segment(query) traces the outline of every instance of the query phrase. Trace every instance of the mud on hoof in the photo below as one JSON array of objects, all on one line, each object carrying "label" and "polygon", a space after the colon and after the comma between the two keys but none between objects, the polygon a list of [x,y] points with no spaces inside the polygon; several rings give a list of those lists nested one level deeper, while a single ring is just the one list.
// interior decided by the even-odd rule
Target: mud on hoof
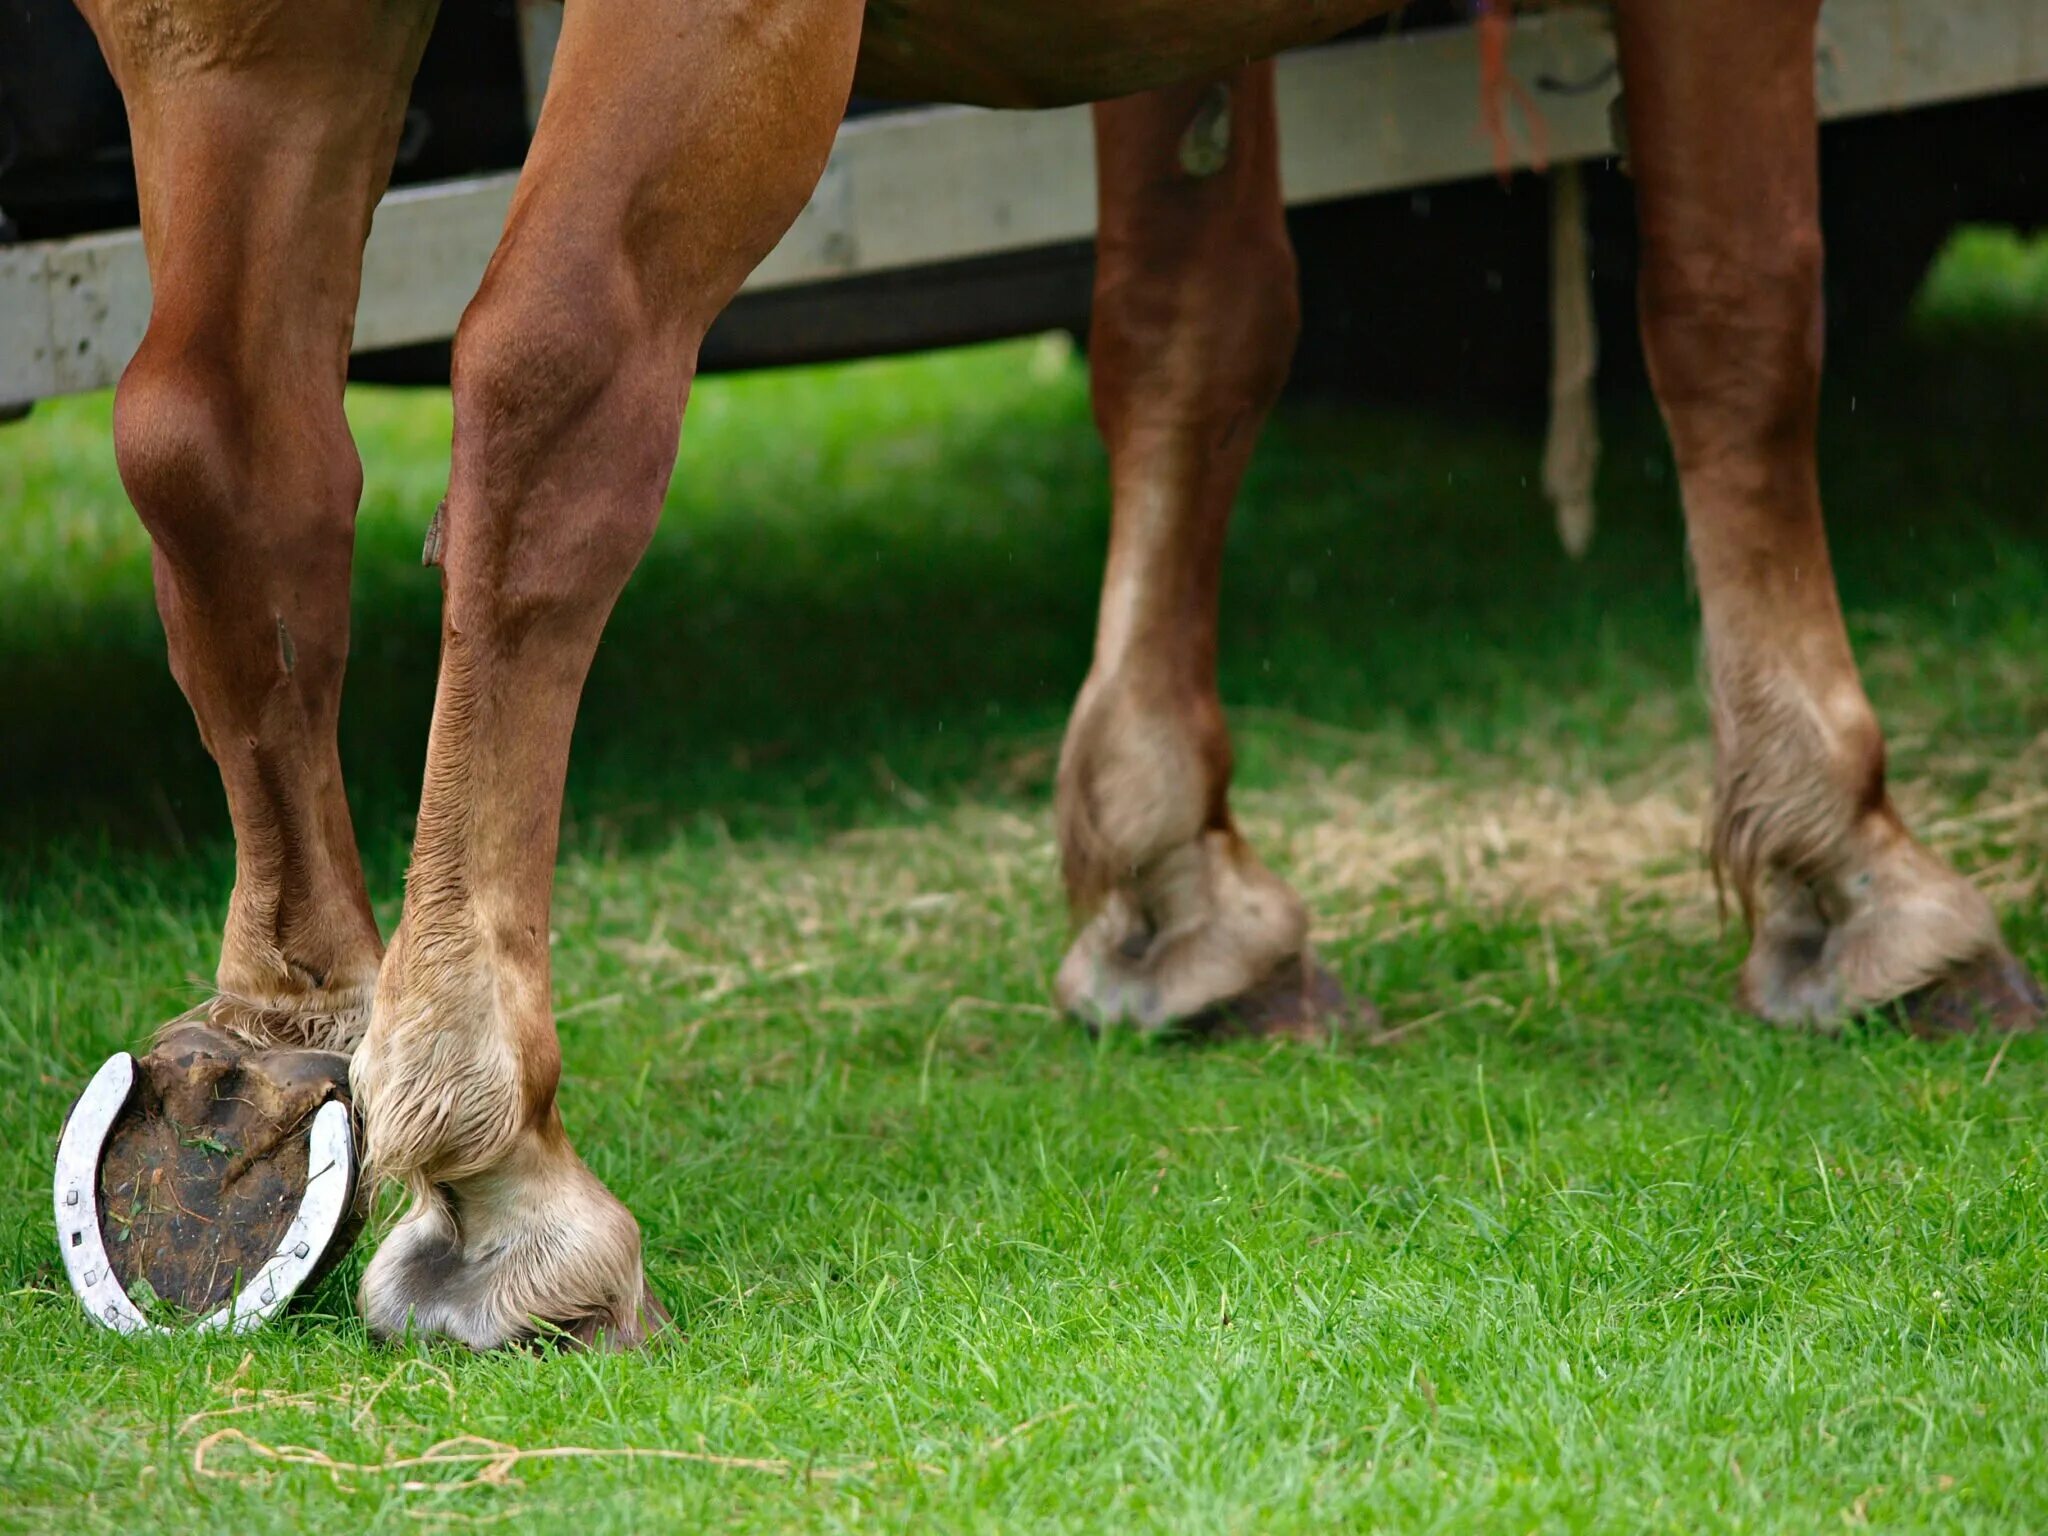
[{"label": "mud on hoof", "polygon": [[[159,1301],[172,1322],[204,1316],[224,1304],[272,1257],[299,1207],[311,1176],[351,1178],[351,1169],[309,1169],[308,1127],[317,1109],[330,1101],[348,1099],[346,1056],[307,1048],[257,1051],[202,1023],[169,1026],[139,1063],[133,1095],[108,1137],[98,1176],[101,1235],[113,1270],[131,1296]],[[362,1225],[359,1208],[345,1220],[308,1283],[344,1255]]]},{"label": "mud on hoof", "polygon": [[668,1325],[669,1318],[643,1277],[639,1229],[631,1215],[561,1140],[558,1147],[535,1147],[537,1132],[501,1166],[456,1185],[430,1185],[414,1192],[412,1207],[379,1247],[364,1276],[358,1303],[372,1335],[389,1341],[410,1333],[451,1338],[479,1351],[517,1344],[559,1342],[621,1350],[643,1347]]}]

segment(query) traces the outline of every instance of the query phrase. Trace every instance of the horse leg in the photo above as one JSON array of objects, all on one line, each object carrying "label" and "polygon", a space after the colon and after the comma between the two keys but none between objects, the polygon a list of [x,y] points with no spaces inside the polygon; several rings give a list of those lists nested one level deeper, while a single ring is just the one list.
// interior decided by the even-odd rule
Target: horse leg
[{"label": "horse leg", "polygon": [[610,609],[654,530],[674,461],[681,415],[704,330],[799,212],[822,170],[848,93],[861,20],[859,0],[579,0],[567,16],[546,102],[500,244],[454,341],[455,446],[441,545],[445,598],[441,668],[405,910],[381,973],[371,1025],[351,1071],[374,1171],[405,1183],[412,1204],[366,1270],[360,1300],[371,1330],[384,1337],[412,1328],[486,1349],[551,1327],[617,1347],[640,1342],[662,1317],[643,1280],[637,1224],[570,1147],[555,1101],[561,1060],[550,1002],[549,913],[564,777],[580,691]]},{"label": "horse leg", "polygon": [[1822,252],[1817,210],[1815,40],[1818,0],[1622,0],[1619,29],[1642,238],[1641,325],[1652,376],[1673,444],[1703,616],[1717,751],[1712,857],[1744,908],[1754,941],[1740,981],[1745,1005],[1774,1022],[1825,1024],[1896,1001],[1919,1029],[2030,1025],[2042,1012],[2041,990],[2004,947],[1988,901],[1908,832],[1886,791],[1884,741],[1852,657],[1832,576],[1816,476],[1815,436],[1822,339]]},{"label": "horse leg", "polygon": [[84,7],[127,102],[153,302],[146,337],[117,389],[113,446],[123,481],[152,538],[156,590],[173,670],[221,773],[236,837],[236,867],[209,1021],[252,1045],[352,1046],[366,1024],[382,947],[364,888],[337,756],[336,729],[348,635],[349,574],[361,471],[341,406],[364,240],[392,163],[409,84],[433,17],[433,0],[400,0],[367,8],[331,0],[265,7],[242,0],[85,0]]},{"label": "horse leg", "polygon": [[1306,955],[1306,913],[1297,895],[1262,864],[1232,824],[1227,798],[1232,753],[1216,684],[1217,612],[1224,539],[1231,507],[1260,428],[1287,374],[1298,327],[1295,269],[1280,198],[1271,64],[1256,64],[1227,77],[1099,104],[1094,113],[1100,213],[1090,361],[1095,414],[1112,463],[1112,528],[1093,660],[1066,733],[1058,777],[1058,821],[1064,876],[1078,931],[1055,983],[1062,1004],[1094,1027],[1158,1028],[1216,1020],[1260,1030],[1313,1033],[1342,997]]}]

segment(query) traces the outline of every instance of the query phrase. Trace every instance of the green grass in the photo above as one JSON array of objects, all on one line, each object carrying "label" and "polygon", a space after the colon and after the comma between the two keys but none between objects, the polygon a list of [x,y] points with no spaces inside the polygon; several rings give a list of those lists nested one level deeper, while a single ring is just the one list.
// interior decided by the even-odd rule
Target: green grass
[{"label": "green grass", "polygon": [[[262,1530],[875,1528],[1220,1531],[2038,1530],[2048,1525],[2045,1045],[1776,1034],[1728,1006],[1740,939],[1721,926],[1696,851],[1708,758],[1669,457],[1647,405],[1611,403],[1599,539],[1583,567],[1557,552],[1528,434],[1485,423],[1293,406],[1267,437],[1232,534],[1224,690],[1239,719],[1241,807],[1254,837],[1309,896],[1328,958],[1409,1032],[1378,1050],[1096,1046],[1045,1007],[1063,934],[1048,821],[1053,751],[1084,662],[1107,504],[1080,364],[1048,341],[914,360],[706,382],[696,398],[664,530],[621,605],[590,685],[569,792],[555,950],[569,1124],[588,1160],[635,1208],[681,1337],[651,1358],[497,1357],[369,1344],[348,1302],[367,1244],[306,1308],[251,1341],[124,1342],[92,1330],[64,1289],[48,1226],[47,1164],[63,1110],[94,1064],[200,994],[232,863],[219,792],[165,668],[141,538],[111,470],[105,399],[53,405],[0,439],[0,1528]],[[2044,966],[2042,770],[2048,767],[2048,575],[2039,415],[2048,351],[1941,325],[1830,388],[1824,448],[1843,593],[1908,804],[1998,899],[2020,952]],[[350,403],[368,466],[344,748],[379,914],[394,917],[435,664],[436,585],[417,548],[446,471],[446,396],[362,391]],[[647,1447],[785,1463],[529,1460],[478,1486],[473,1464],[341,1472],[269,1463],[216,1429],[357,1464],[406,1458],[457,1435],[523,1447]]]}]

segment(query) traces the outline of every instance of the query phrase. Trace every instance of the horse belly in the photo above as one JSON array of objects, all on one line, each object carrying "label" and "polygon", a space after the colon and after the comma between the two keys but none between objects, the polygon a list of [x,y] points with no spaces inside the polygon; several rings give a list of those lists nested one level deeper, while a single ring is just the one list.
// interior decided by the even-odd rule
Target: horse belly
[{"label": "horse belly", "polygon": [[1364,20],[1398,8],[1404,0],[868,0],[856,90],[874,96],[1010,107],[1038,107],[1106,99],[1230,69],[1288,48],[1321,40]]}]

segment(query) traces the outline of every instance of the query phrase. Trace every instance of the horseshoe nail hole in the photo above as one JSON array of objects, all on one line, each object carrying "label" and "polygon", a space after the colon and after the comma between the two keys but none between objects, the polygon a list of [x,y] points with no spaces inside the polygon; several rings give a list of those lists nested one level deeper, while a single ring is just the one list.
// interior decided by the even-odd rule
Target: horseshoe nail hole
[{"label": "horseshoe nail hole", "polygon": [[70,1245],[75,1248],[81,1246],[83,1234],[82,1229],[78,1230],[74,1230],[70,1235]]}]

